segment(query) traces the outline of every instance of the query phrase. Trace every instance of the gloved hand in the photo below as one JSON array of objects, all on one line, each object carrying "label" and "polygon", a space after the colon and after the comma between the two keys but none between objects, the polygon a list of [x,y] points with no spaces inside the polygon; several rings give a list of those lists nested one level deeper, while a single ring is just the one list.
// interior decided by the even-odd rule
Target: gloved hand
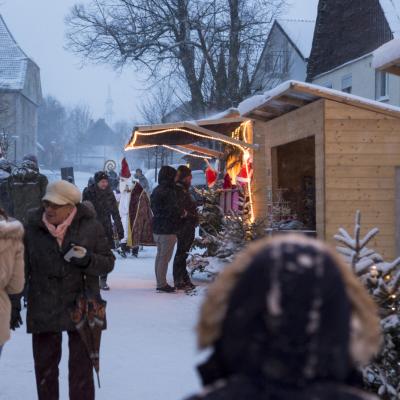
[{"label": "gloved hand", "polygon": [[20,312],[21,310],[20,296],[18,295],[11,295],[9,296],[11,303],[12,307],[11,310],[10,329],[14,330],[18,328],[23,325],[23,323]]},{"label": "gloved hand", "polygon": [[88,250],[85,255],[86,256],[84,256],[80,258],[76,257],[72,257],[70,260],[71,264],[72,264],[78,267],[78,268],[85,269],[90,265],[91,259],[91,255]]}]

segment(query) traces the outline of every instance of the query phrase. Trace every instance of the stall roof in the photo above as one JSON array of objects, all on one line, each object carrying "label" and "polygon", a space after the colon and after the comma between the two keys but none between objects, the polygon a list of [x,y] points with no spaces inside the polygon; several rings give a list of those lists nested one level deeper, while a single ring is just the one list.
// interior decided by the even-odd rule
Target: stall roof
[{"label": "stall roof", "polygon": [[240,114],[244,117],[266,121],[271,120],[294,110],[321,99],[326,99],[389,115],[393,117],[400,118],[400,108],[398,107],[331,89],[312,84],[292,80],[286,82],[267,92],[261,95],[256,95],[245,100],[238,107]]},{"label": "stall roof", "polygon": [[231,118],[193,122],[186,121],[182,122],[153,125],[143,126],[137,126],[134,130],[131,138],[125,150],[131,150],[156,146],[174,147],[176,146],[184,148],[188,150],[199,152],[212,156],[218,156],[217,152],[194,144],[202,140],[213,140],[243,148],[256,148],[257,146],[252,144],[237,140],[223,134],[207,128],[203,126],[225,125],[223,124],[238,126],[246,120],[238,116],[234,118]]},{"label": "stall roof", "polygon": [[374,52],[373,56],[373,60],[372,64],[373,68],[378,69],[382,71],[395,74],[400,76],[400,39],[398,38],[390,41],[386,43],[380,47]]}]

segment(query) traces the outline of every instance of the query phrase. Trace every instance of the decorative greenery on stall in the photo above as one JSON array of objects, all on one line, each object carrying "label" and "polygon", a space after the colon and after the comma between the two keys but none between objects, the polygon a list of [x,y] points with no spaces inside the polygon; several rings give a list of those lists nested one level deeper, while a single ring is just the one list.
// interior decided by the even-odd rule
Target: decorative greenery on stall
[{"label": "decorative greenery on stall", "polygon": [[[200,211],[200,236],[196,238],[193,247],[195,252],[191,254],[189,261],[188,266],[192,274],[196,272],[202,272],[207,274],[211,277],[217,273],[209,269],[210,263],[210,258],[216,258],[226,262],[230,262],[238,252],[244,248],[247,243],[260,237],[264,234],[263,228],[264,224],[260,221],[252,222],[250,220],[249,213],[243,215],[237,212],[231,212],[225,216],[220,206],[221,187],[198,191],[203,198],[203,205]],[[245,204],[243,209],[248,208],[248,204]]]},{"label": "decorative greenery on stall", "polygon": [[380,231],[375,227],[362,238],[361,234],[361,212],[357,211],[353,238],[343,227],[334,238],[341,244],[337,249],[345,258],[355,274],[359,277],[379,307],[383,337],[383,344],[380,352],[375,358],[363,371],[365,386],[371,391],[378,394],[382,400],[392,400],[399,399],[400,387],[400,317],[399,313],[400,307],[400,257],[392,262],[385,262],[380,254],[367,247]]}]

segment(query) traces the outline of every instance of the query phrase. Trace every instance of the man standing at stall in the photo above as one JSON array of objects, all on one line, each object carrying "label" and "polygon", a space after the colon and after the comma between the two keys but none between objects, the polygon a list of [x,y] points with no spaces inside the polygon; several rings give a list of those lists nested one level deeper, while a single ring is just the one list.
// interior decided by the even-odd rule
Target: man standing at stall
[{"label": "man standing at stall", "polygon": [[[115,196],[109,185],[109,178],[106,172],[100,171],[94,175],[94,183],[83,190],[83,201],[90,201],[93,205],[97,214],[97,218],[104,228],[108,241],[110,250],[115,248],[113,228],[112,222],[115,225],[119,240],[124,239],[124,231]],[[108,290],[110,289],[107,283],[107,275],[100,276],[100,288],[103,290]]]},{"label": "man standing at stall", "polygon": [[186,266],[188,254],[192,246],[195,236],[195,229],[198,224],[198,215],[196,203],[190,192],[192,177],[191,169],[184,165],[178,167],[176,179],[176,187],[178,203],[184,211],[184,216],[181,220],[177,233],[177,248],[174,260],[173,268],[173,272],[175,287],[178,290],[182,290],[189,291],[194,289],[195,285],[191,281]]}]

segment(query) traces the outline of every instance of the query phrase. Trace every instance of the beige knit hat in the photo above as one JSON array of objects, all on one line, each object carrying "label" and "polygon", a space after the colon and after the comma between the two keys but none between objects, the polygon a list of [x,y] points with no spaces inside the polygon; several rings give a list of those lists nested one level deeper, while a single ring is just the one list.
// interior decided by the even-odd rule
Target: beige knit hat
[{"label": "beige knit hat", "polygon": [[73,184],[63,180],[61,180],[49,184],[47,187],[45,196],[43,198],[44,201],[47,201],[57,205],[68,205],[66,204],[75,205],[81,202],[81,194],[79,189]]}]

